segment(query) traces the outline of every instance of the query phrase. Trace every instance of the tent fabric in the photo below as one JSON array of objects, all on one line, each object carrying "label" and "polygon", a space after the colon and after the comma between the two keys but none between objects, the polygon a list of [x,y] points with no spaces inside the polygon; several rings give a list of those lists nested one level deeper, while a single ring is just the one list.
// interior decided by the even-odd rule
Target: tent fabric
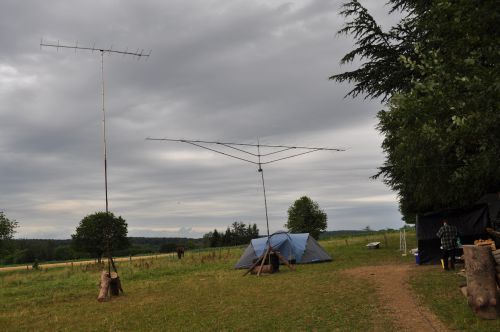
[{"label": "tent fabric", "polygon": [[488,205],[484,204],[478,204],[466,209],[444,210],[435,212],[427,213],[423,215],[419,215],[416,224],[416,229],[418,245],[419,263],[422,264],[439,262],[442,254],[440,240],[436,234],[442,225],[442,221],[445,217],[449,222],[449,224],[457,226],[460,240],[462,244],[473,244],[474,239],[485,238],[487,235],[485,229],[490,226],[489,209]]},{"label": "tent fabric", "polygon": [[[289,261],[295,260],[296,263],[309,263],[327,261],[331,261],[332,259],[330,255],[318,244],[316,240],[307,233],[293,234],[282,232],[270,235],[270,243],[272,248],[278,251]],[[235,266],[236,269],[243,268],[249,268],[258,257],[262,256],[267,248],[268,240],[266,236],[261,238],[253,239],[240,258],[240,259]]]}]

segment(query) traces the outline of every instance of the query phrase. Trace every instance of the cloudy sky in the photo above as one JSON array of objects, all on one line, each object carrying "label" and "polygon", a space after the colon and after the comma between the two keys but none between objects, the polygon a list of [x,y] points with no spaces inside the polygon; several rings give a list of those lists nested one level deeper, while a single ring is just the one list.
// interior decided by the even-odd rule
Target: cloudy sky
[{"label": "cloudy sky", "polygon": [[[198,237],[215,228],[222,230],[235,221],[254,223],[265,233],[265,218],[261,179],[256,166],[181,143],[146,141],[146,137],[197,139],[234,142],[345,148],[346,152],[318,152],[264,166],[271,232],[284,228],[289,206],[302,195],[310,196],[328,215],[328,230],[396,227],[403,226],[397,207],[396,195],[381,182],[369,178],[383,161],[375,115],[384,106],[378,101],[344,98],[351,87],[329,81],[328,76],[353,67],[339,67],[340,57],[352,48],[353,40],[335,35],[344,22],[338,13],[341,1],[228,0],[114,1],[29,1],[3,0],[0,4],[0,209],[20,224],[17,237],[42,238],[68,238],[84,215],[105,209],[103,160],[100,56],[98,52],[78,51],[40,47],[40,41],[104,48],[153,51],[147,61],[119,55],[104,56],[105,93],[108,139],[108,181],[110,210],[126,218],[131,236],[183,236]],[[381,1],[368,3],[377,18],[387,23],[395,19],[385,16],[387,9]]]}]

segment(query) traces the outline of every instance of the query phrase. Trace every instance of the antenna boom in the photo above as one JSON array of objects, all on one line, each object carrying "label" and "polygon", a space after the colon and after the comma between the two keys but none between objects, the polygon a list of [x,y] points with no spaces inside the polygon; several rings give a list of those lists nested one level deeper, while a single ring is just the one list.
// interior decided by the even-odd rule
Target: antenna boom
[{"label": "antenna boom", "polygon": [[56,43],[58,44],[44,43],[43,40],[40,44],[40,47],[54,47],[58,49],[60,48],[73,49],[78,50],[99,51],[105,53],[114,53],[118,54],[135,56],[139,58],[144,57],[149,57],[151,53],[151,51],[150,50],[147,54],[142,51],[140,53],[138,52],[132,52],[128,51],[128,49],[124,51],[114,50],[113,51],[112,47],[106,49],[102,48],[96,48],[95,45],[91,47],[80,46],[79,47],[77,42],[76,45],[67,45]]}]

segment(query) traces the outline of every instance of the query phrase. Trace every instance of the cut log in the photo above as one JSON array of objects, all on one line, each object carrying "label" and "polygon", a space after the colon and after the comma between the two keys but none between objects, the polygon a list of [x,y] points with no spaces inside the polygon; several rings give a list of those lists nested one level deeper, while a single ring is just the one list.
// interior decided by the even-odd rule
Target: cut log
[{"label": "cut log", "polygon": [[257,266],[252,269],[251,274],[256,274],[260,275],[262,273],[266,273],[270,274],[273,272],[272,267],[272,265],[268,264],[264,264],[266,265]]},{"label": "cut log", "polygon": [[467,283],[468,303],[479,317],[487,319],[495,319],[499,316],[497,310],[498,296],[496,282],[496,277],[495,264],[491,254],[491,250],[489,246],[485,246],[463,245]]},{"label": "cut log", "polygon": [[103,271],[101,274],[100,289],[98,297],[98,301],[100,302],[104,302],[105,301],[109,298],[108,293],[109,295],[109,288],[111,279],[108,273],[109,272]]}]

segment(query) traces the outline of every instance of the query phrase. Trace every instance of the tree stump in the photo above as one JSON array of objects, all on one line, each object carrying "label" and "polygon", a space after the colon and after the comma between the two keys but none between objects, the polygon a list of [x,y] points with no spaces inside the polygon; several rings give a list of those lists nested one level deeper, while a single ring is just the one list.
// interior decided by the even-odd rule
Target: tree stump
[{"label": "tree stump", "polygon": [[109,289],[110,285],[111,279],[109,275],[106,271],[102,271],[101,275],[100,288],[98,299],[99,302],[103,302],[107,300],[108,298]]},{"label": "tree stump", "polygon": [[123,290],[122,288],[120,279],[117,273],[112,271],[109,286],[110,290],[110,294],[113,296],[119,296],[119,293],[122,292],[123,294]]},{"label": "tree stump", "polygon": [[479,317],[487,319],[496,319],[498,315],[497,309],[498,297],[496,281],[496,274],[495,263],[492,256],[490,246],[485,246],[463,245],[467,283],[467,295],[468,303]]}]

